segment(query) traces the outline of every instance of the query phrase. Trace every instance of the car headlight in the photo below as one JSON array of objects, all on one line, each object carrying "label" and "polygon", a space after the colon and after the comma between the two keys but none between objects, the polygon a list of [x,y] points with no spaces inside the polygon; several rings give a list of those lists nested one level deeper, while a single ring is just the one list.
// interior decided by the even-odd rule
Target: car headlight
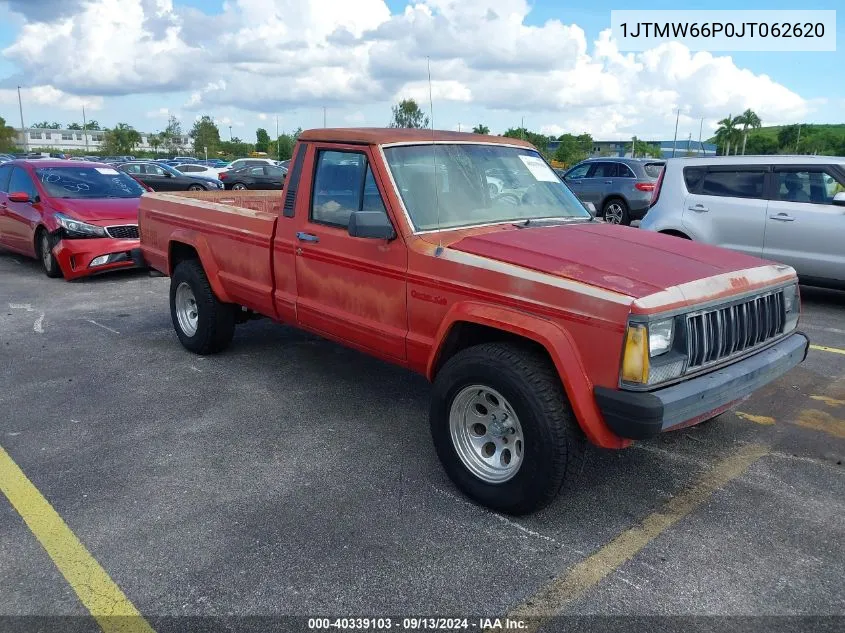
[{"label": "car headlight", "polygon": [[60,226],[72,237],[107,237],[106,230],[102,227],[82,222],[61,214],[56,214],[56,219]]},{"label": "car headlight", "polygon": [[784,329],[784,333],[789,332],[797,327],[800,314],[800,295],[797,283],[785,288],[783,292],[785,317]]},{"label": "car headlight", "polygon": [[649,323],[629,323],[625,338],[620,381],[634,387],[645,387],[662,383],[681,376],[686,365],[686,357],[674,349],[674,333],[675,319],[671,318]]},{"label": "car headlight", "polygon": [[674,332],[674,319],[668,319],[648,324],[649,352],[650,357],[658,356],[665,353],[670,350],[672,345]]}]

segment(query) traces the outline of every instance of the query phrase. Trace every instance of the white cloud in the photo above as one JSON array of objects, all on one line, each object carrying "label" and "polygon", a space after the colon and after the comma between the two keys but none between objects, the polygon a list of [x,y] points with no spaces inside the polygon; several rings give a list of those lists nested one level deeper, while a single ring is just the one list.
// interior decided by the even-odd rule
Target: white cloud
[{"label": "white cloud", "polygon": [[[507,112],[508,119],[530,114],[535,127],[621,138],[663,136],[674,127],[675,112],[681,107],[681,126],[697,130],[701,117],[710,131],[717,119],[752,107],[768,125],[804,117],[814,105],[769,77],[737,66],[731,57],[692,52],[673,42],[642,53],[620,54],[608,30],[590,43],[580,26],[551,19],[540,25],[528,25],[529,0],[414,0],[393,16],[384,0],[341,2],[334,0],[227,0],[220,15],[207,15],[196,9],[174,7],[171,0],[87,0],[47,21],[27,23],[3,54],[36,82],[78,95],[134,94],[140,92],[180,92],[188,95],[183,108],[198,113],[237,108],[258,112],[258,120],[266,121],[266,112],[323,107],[357,111],[377,103],[388,113],[391,101],[410,96],[428,110],[428,57],[431,70],[431,88],[435,103],[455,104],[480,111],[472,117],[482,121],[485,111]],[[67,57],[72,50],[74,64],[55,63]]]},{"label": "white cloud", "polygon": [[[50,85],[42,85],[29,88],[21,88],[21,99],[25,111],[31,105],[45,106],[65,110],[81,111],[84,106],[88,112],[101,109],[103,105],[102,97],[77,96],[70,94]],[[0,89],[0,103],[18,105],[18,94],[17,89]]]}]

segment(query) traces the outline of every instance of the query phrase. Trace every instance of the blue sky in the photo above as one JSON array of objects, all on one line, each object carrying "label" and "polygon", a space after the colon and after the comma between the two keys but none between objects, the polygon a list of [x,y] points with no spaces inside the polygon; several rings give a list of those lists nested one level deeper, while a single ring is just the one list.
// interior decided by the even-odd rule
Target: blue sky
[{"label": "blue sky", "polygon": [[[551,133],[590,131],[595,137],[672,137],[676,107],[682,110],[680,137],[698,133],[699,120],[705,119],[705,136],[719,118],[752,106],[768,124],[796,121],[843,122],[845,89],[836,70],[845,66],[843,53],[719,53],[703,58],[676,48],[626,60],[601,33],[610,26],[610,11],[621,3],[595,0],[574,7],[543,0],[420,0],[410,3],[400,0],[311,0],[103,0],[0,0],[0,116],[18,125],[16,84],[25,87],[25,120],[80,121],[83,101],[90,116],[109,126],[124,121],[148,132],[163,128],[170,113],[177,114],[187,129],[201,113],[215,117],[225,138],[230,124],[234,135],[251,140],[258,125],[274,133],[277,114],[281,130],[322,126],[324,104],[329,125],[384,125],[389,121],[391,104],[403,96],[415,97],[428,109],[424,58],[431,56],[436,127],[465,129],[481,121],[498,133],[524,119],[527,127]],[[796,2],[745,0],[738,3],[687,2],[685,9],[796,9]],[[677,2],[649,0],[642,9],[677,9]],[[809,2],[809,9],[837,9],[838,1]],[[845,43],[843,19],[837,25],[838,42]]]}]

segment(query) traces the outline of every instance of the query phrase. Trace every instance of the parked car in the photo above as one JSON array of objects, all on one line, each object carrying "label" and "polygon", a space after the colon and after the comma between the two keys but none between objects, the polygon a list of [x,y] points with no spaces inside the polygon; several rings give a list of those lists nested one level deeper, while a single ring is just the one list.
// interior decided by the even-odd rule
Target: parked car
[{"label": "parked car", "polygon": [[705,159],[670,159],[654,193],[652,204],[640,228],[734,249],[752,255],[785,263],[795,268],[804,283],[845,289],[845,158],[801,156],[731,156]]},{"label": "parked car", "polygon": [[141,260],[134,256],[138,247],[138,201],[144,189],[129,176],[102,164],[60,160],[42,159],[37,161],[17,160],[0,164],[0,246],[23,255],[39,259],[47,277],[63,277],[69,280],[102,272],[139,266]]},{"label": "parked car", "polygon": [[277,166],[275,161],[271,159],[259,158],[241,158],[233,161],[226,167],[226,171],[233,171],[241,169],[245,167],[260,166],[266,165]]},{"label": "parked car", "polygon": [[220,180],[201,175],[185,174],[166,164],[149,161],[138,161],[118,165],[118,169],[131,175],[155,191],[173,191],[188,190],[192,191],[211,190],[218,190],[223,188],[223,184]]},{"label": "parked car", "polygon": [[245,167],[237,170],[229,170],[221,172],[219,177],[226,189],[234,190],[257,189],[282,189],[287,174],[287,170],[278,166],[264,165],[260,166]]},{"label": "parked car", "polygon": [[656,182],[666,161],[651,159],[609,158],[596,158],[584,160],[567,171],[564,176],[564,181],[581,200],[595,205],[599,217],[612,224],[629,224],[633,220],[642,219],[648,209]]},{"label": "parked car", "polygon": [[7,154],[0,154],[0,162],[5,162],[16,159],[15,158],[15,157],[11,155]]},{"label": "parked car", "polygon": [[217,180],[219,180],[218,176],[219,170],[210,166],[191,163],[181,163],[173,166],[178,171],[184,174],[199,176],[203,176]]},{"label": "parked car", "polygon": [[[142,257],[155,269],[170,276],[170,313],[177,336],[184,348],[201,355],[221,351],[231,343],[236,325],[258,315],[291,324],[425,375],[433,384],[429,419],[436,452],[454,483],[478,503],[509,513],[529,513],[549,503],[577,468],[587,439],[604,448],[623,448],[638,440],[710,419],[803,361],[809,340],[797,330],[799,297],[794,269],[723,249],[595,221],[530,143],[515,139],[409,129],[318,129],[300,134],[284,198],[247,193],[213,204],[154,193],[141,197]],[[532,182],[517,203],[491,199],[482,183],[488,168],[498,166]]]}]

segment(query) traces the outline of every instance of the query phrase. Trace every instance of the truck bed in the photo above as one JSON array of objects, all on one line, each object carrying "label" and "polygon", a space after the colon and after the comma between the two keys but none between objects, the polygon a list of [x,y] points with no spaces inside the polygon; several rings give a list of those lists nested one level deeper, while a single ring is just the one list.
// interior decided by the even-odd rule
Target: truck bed
[{"label": "truck bed", "polygon": [[[262,314],[278,318],[273,299],[273,239],[283,203],[283,191],[240,191],[163,192],[147,193],[140,198],[139,225],[143,237],[142,246],[144,257],[152,267],[168,275],[169,248],[194,248],[203,258],[208,276],[221,300],[237,304],[249,305]],[[282,257],[278,264],[293,264]]]}]

